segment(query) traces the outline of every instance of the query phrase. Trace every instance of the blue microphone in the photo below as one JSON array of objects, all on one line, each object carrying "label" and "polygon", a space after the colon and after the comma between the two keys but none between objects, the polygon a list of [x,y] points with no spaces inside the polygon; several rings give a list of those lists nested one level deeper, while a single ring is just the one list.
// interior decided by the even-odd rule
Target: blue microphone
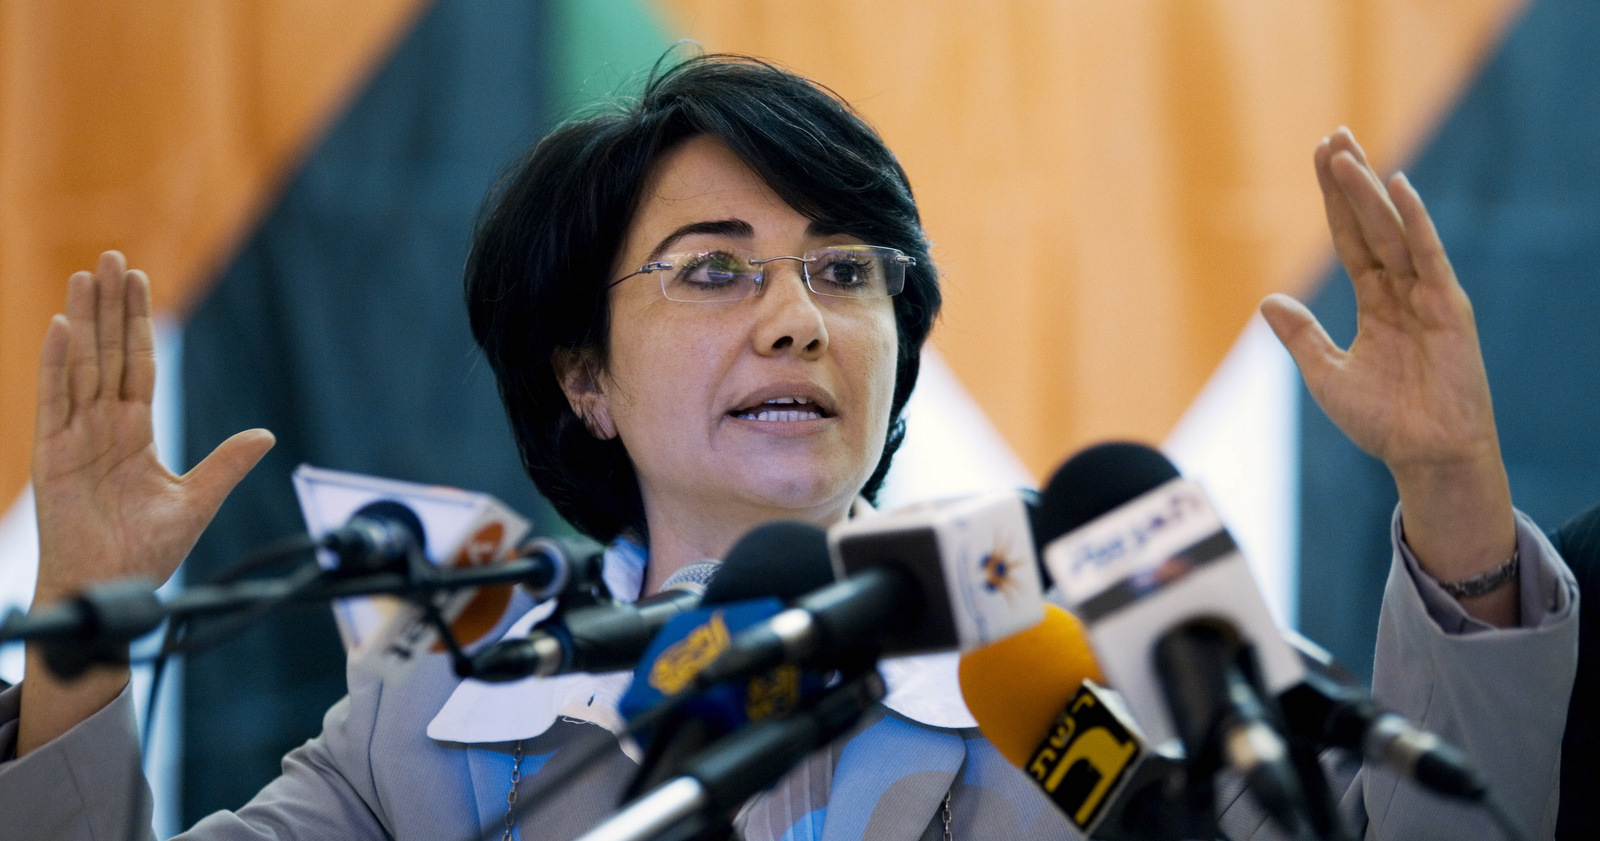
[{"label": "blue microphone", "polygon": [[669,619],[638,661],[631,686],[619,703],[619,711],[630,721],[646,754],[630,795],[652,788],[657,782],[681,772],[681,765],[706,745],[750,723],[790,715],[818,697],[824,689],[823,675],[787,664],[743,679],[721,683],[687,695],[701,669],[727,650],[733,636],[785,610],[788,601],[827,585],[833,578],[825,531],[812,525],[795,522],[773,522],[754,529],[731,548],[722,567],[709,584],[699,608]]}]

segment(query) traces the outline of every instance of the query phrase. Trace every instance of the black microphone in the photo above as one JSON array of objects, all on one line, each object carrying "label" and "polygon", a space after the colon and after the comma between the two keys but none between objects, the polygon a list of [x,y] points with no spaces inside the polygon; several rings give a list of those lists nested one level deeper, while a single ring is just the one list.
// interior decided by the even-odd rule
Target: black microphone
[{"label": "black microphone", "polygon": [[167,615],[166,607],[155,595],[157,585],[147,579],[121,579],[92,585],[71,598],[27,612],[12,609],[0,625],[0,642],[31,640],[39,642],[50,670],[62,679],[74,679],[96,663],[123,664],[129,662],[127,643],[154,630]]},{"label": "black microphone", "polygon": [[634,604],[615,602],[572,609],[531,631],[526,638],[496,642],[472,657],[471,677],[493,683],[562,674],[576,671],[596,673],[633,668],[657,634],[672,618],[705,604],[719,604],[762,596],[788,598],[811,589],[832,576],[824,554],[819,563],[805,556],[820,542],[810,538],[810,531],[821,531],[807,524],[778,522],[758,527],[736,543],[703,591],[694,588],[666,591]]},{"label": "black microphone", "polygon": [[[406,572],[413,559],[424,560],[427,542],[425,529],[418,515],[408,506],[392,499],[381,499],[365,505],[352,514],[344,526],[328,532],[318,539],[317,546],[330,550],[337,562],[330,573],[336,577],[388,572]],[[519,570],[515,581],[539,602],[566,593],[570,586],[587,585],[589,579],[598,580],[599,564],[603,549],[588,538],[541,535],[527,539],[512,553],[512,557],[495,565],[516,564]]]},{"label": "black microphone", "polygon": [[1461,749],[1393,712],[1383,710],[1337,666],[1329,652],[1304,637],[1292,633],[1285,636],[1307,662],[1306,680],[1281,694],[1280,705],[1291,734],[1308,740],[1320,748],[1338,748],[1359,754],[1369,761],[1386,767],[1439,794],[1476,803],[1487,795],[1487,784]]},{"label": "black microphone", "polygon": [[65,600],[24,613],[14,608],[0,625],[0,643],[18,640],[37,640],[43,643],[47,663],[58,676],[71,679],[96,663],[126,663],[126,644],[154,630],[166,619],[180,620],[257,610],[286,602],[306,603],[368,595],[392,595],[416,599],[432,594],[510,583],[522,584],[538,598],[549,598],[568,587],[597,577],[601,549],[588,540],[542,536],[525,542],[514,558],[498,563],[459,569],[436,568],[423,559],[424,534],[418,517],[401,503],[385,500],[361,508],[346,525],[318,543],[335,551],[340,564],[330,571],[310,567],[283,577],[190,586],[163,601],[156,597],[156,584],[144,579],[121,579],[98,583]]},{"label": "black microphone", "polygon": [[689,758],[682,774],[658,786],[579,838],[579,841],[652,841],[695,838],[710,829],[727,826],[727,816],[753,795],[772,785],[809,753],[850,730],[863,713],[884,697],[885,687],[877,671],[869,669],[847,677],[812,706],[788,716],[757,722],[720,740]]},{"label": "black microphone", "polygon": [[[50,639],[126,643],[155,629],[172,611],[155,596],[157,585],[147,579],[133,578],[97,583],[59,604],[43,606],[26,614],[14,610],[0,627],[0,641],[23,639]],[[418,517],[406,505],[390,500],[379,500],[360,508],[344,526],[325,535],[317,544],[332,551],[338,563],[337,570],[351,573],[384,569],[403,562],[409,552],[420,551],[425,542],[423,527]]]},{"label": "black microphone", "polygon": [[672,618],[697,606],[703,597],[697,587],[671,588],[636,603],[610,602],[563,611],[560,616],[536,628],[523,638],[498,641],[470,657],[470,668],[464,676],[487,682],[505,682],[577,672],[601,673],[630,668],[660,628]]},{"label": "black microphone", "polygon": [[730,647],[698,674],[694,686],[700,689],[722,682],[740,679],[789,663],[812,668],[827,667],[848,656],[870,661],[877,656],[885,636],[901,632],[916,622],[922,609],[913,580],[899,569],[887,567],[870,569],[798,599],[791,608],[733,638]]},{"label": "black microphone", "polygon": [[629,794],[634,796],[682,772],[685,761],[705,745],[753,722],[785,715],[807,703],[824,686],[822,676],[786,666],[748,680],[727,683],[703,692],[683,691],[693,685],[696,671],[724,650],[732,633],[784,610],[784,602],[826,585],[832,578],[825,532],[807,523],[772,522],[753,530],[736,543],[698,608],[673,619],[660,632],[637,663],[632,683],[618,706],[646,752]]},{"label": "black microphone", "polygon": [[338,562],[332,572],[340,575],[403,569],[412,557],[420,557],[426,550],[426,533],[420,519],[411,508],[395,500],[384,499],[369,503],[356,511],[343,526],[327,533],[317,541],[320,546],[330,550]]}]

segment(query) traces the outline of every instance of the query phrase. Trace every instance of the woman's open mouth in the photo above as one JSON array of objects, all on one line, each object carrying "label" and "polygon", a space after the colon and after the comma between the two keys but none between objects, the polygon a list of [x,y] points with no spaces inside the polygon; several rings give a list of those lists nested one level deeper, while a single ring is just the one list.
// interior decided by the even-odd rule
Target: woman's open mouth
[{"label": "woman's open mouth", "polygon": [[797,397],[782,397],[768,400],[759,404],[730,411],[729,415],[742,419],[778,422],[794,422],[819,419],[830,416],[821,406],[805,398]]}]

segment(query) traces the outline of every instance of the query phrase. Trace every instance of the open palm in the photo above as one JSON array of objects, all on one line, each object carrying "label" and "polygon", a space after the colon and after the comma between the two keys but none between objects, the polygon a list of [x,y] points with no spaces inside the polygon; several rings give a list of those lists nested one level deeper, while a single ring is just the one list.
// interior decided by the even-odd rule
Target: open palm
[{"label": "open palm", "polygon": [[271,433],[253,429],[231,437],[189,473],[176,477],[157,460],[151,414],[155,369],[149,284],[142,272],[127,270],[121,254],[103,253],[95,273],[79,272],[69,279],[66,314],[53,317],[41,352],[33,471],[41,550],[38,603],[70,594],[95,581],[136,575],[164,582],[187,554],[226,496],[273,444]]},{"label": "open palm", "polygon": [[[1334,246],[1351,279],[1357,302],[1357,333],[1348,350],[1339,348],[1305,306],[1285,295],[1268,296],[1261,313],[1293,357],[1311,394],[1330,419],[1360,448],[1383,461],[1395,480],[1401,503],[1403,534],[1425,570],[1442,581],[1462,581],[1502,564],[1515,549],[1515,517],[1497,435],[1489,389],[1471,305],[1457,278],[1421,198],[1402,174],[1380,181],[1353,136],[1342,127],[1319,145],[1314,160]],[[1501,627],[1516,622],[1516,588],[1504,587],[1488,595],[1462,602],[1470,614]]]},{"label": "open palm", "polygon": [[1350,132],[1342,129],[1318,146],[1316,166],[1335,247],[1352,281],[1357,299],[1358,330],[1349,350],[1340,350],[1304,306],[1285,296],[1271,296],[1263,305],[1263,314],[1294,357],[1315,400],[1354,443],[1398,472],[1480,457],[1490,450],[1498,457],[1492,407],[1470,302],[1461,288],[1422,201],[1403,174],[1380,182]]}]

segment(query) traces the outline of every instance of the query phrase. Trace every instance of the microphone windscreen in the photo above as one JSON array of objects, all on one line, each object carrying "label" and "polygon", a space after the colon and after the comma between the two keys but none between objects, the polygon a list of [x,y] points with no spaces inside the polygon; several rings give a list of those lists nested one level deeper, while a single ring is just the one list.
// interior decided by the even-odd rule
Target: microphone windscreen
[{"label": "microphone windscreen", "polygon": [[776,521],[761,525],[744,535],[729,551],[721,567],[706,589],[702,605],[722,604],[758,598],[774,597],[787,602],[831,584],[834,579],[826,532],[818,526],[796,521]]},{"label": "microphone windscreen", "polygon": [[1035,627],[989,645],[963,654],[959,665],[959,680],[963,698],[983,734],[1015,767],[1026,767],[1028,759],[1087,678],[1103,684],[1104,678],[1087,639],[1083,624],[1074,616],[1056,605],[1046,604],[1044,621]]},{"label": "microphone windscreen", "polygon": [[418,516],[409,506],[391,499],[380,499],[364,505],[353,514],[350,519],[363,518],[390,522],[404,529],[419,548],[426,546],[426,533],[423,525]]},{"label": "microphone windscreen", "polygon": [[703,597],[710,583],[715,577],[721,565],[717,560],[705,560],[686,565],[670,575],[660,588],[663,592],[671,590],[687,591]]},{"label": "microphone windscreen", "polygon": [[1058,469],[1041,492],[1040,505],[1033,517],[1036,543],[1042,546],[1179,476],[1178,472],[1166,457],[1156,450],[1143,444],[1124,442],[1112,442],[1089,447],[1071,458]]}]

